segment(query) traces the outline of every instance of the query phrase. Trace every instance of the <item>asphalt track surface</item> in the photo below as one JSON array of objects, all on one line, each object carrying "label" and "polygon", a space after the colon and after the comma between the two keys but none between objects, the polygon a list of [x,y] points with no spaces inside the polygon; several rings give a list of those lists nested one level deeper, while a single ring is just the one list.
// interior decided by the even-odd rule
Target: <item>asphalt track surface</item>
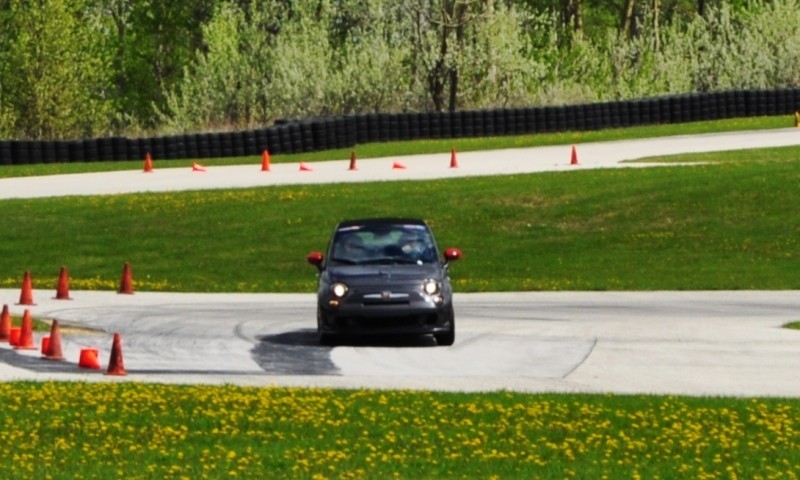
[{"label": "asphalt track surface", "polygon": [[[314,294],[174,294],[136,291],[132,296],[115,292],[71,291],[72,300],[54,300],[55,290],[36,285],[34,277],[34,306],[17,305],[20,289],[0,289],[0,301],[20,316],[26,308],[37,318],[57,318],[61,324],[65,362],[43,360],[39,351],[17,350],[0,343],[0,379],[123,381],[358,388],[401,388],[465,391],[591,392],[800,397],[800,332],[781,328],[787,322],[800,320],[800,293],[793,291],[679,292],[545,292],[456,294],[457,337],[453,347],[438,347],[431,338],[389,339],[356,339],[335,348],[320,346],[316,339]],[[157,159],[152,174],[139,171],[0,179],[0,198],[31,198],[36,197],[337,182],[405,180],[601,168],[642,167],[622,161],[653,155],[800,144],[800,129],[778,130],[577,145],[579,165],[570,165],[570,146],[548,147],[458,154],[458,168],[450,168],[450,154],[358,161],[357,171],[349,171],[349,160],[309,164],[313,170],[300,172],[297,164],[272,165],[271,172],[261,172],[259,165],[209,168],[205,173],[192,171],[190,161],[186,168],[159,169]],[[126,377],[104,375],[115,331],[121,335]],[[102,370],[77,368],[81,348],[98,348]],[[406,169],[391,168],[400,161]]]}]

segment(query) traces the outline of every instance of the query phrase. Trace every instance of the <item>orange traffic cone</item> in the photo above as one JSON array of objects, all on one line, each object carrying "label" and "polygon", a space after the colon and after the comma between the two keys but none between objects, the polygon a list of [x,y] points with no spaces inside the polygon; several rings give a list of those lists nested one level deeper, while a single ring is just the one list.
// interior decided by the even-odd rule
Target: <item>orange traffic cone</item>
[{"label": "orange traffic cone", "polygon": [[456,149],[452,147],[451,152],[451,157],[450,168],[458,168],[458,163],[456,153]]},{"label": "orange traffic cone", "polygon": [[392,168],[395,169],[406,169],[406,166],[403,164],[397,161],[395,161]]},{"label": "orange traffic cone", "polygon": [[313,171],[311,167],[310,167],[304,163],[301,162],[300,165],[299,170],[308,172]]},{"label": "orange traffic cone", "polygon": [[9,342],[10,346],[14,347],[18,345],[19,345],[20,336],[20,332],[21,328],[19,327],[11,327],[10,332],[9,338]]},{"label": "orange traffic cone", "polygon": [[108,368],[105,374],[110,375],[126,375],[127,373],[124,368],[121,344],[120,334],[115,332]]},{"label": "orange traffic cone", "polygon": [[98,348],[83,348],[80,352],[78,367],[98,370],[101,369],[101,366],[98,359]]},{"label": "orange traffic cone", "polygon": [[577,165],[579,164],[575,145],[572,146],[570,165]]},{"label": "orange traffic cone", "polygon": [[11,321],[10,316],[8,305],[4,303],[2,310],[2,314],[0,314],[0,342],[9,342],[10,340]]},{"label": "orange traffic cone", "polygon": [[133,294],[132,278],[131,267],[129,262],[125,262],[123,269],[120,285],[118,293],[123,294]]},{"label": "orange traffic cone", "polygon": [[349,170],[353,171],[357,170],[356,163],[356,155],[354,151],[351,151],[350,161]]},{"label": "orange traffic cone", "polygon": [[56,295],[55,299],[60,300],[70,300],[69,291],[69,282],[68,273],[66,267],[62,266],[60,272],[56,290]]},{"label": "orange traffic cone", "polygon": [[24,275],[21,293],[20,298],[18,305],[35,305],[32,295],[32,281],[30,273],[27,270]]},{"label": "orange traffic cone", "polygon": [[270,171],[270,155],[267,149],[264,149],[262,155],[261,171],[266,172],[266,171]]},{"label": "orange traffic cone", "polygon": [[27,308],[24,312],[19,335],[19,339],[14,348],[18,350],[36,350],[33,337],[32,322],[30,311]]},{"label": "orange traffic cone", "polygon": [[49,341],[43,351],[44,358],[52,360],[64,360],[62,349],[60,329],[58,321],[54,319],[51,326]]},{"label": "orange traffic cone", "polygon": [[192,171],[197,172],[206,172],[207,170],[207,168],[195,162],[193,162],[192,167]]},{"label": "orange traffic cone", "polygon": [[147,152],[145,157],[144,164],[144,171],[145,173],[149,173],[153,171],[153,167],[152,160],[151,156],[149,152]]}]

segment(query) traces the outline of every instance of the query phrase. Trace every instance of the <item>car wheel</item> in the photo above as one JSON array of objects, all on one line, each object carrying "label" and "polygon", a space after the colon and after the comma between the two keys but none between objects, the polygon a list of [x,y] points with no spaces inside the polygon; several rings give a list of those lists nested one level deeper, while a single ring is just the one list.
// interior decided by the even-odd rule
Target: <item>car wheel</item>
[{"label": "car wheel", "polygon": [[446,332],[434,334],[434,338],[439,346],[451,346],[454,344],[455,336],[455,321],[454,314],[451,308],[450,315],[450,327]]},{"label": "car wheel", "polygon": [[323,333],[323,325],[322,314],[321,309],[318,308],[317,315],[317,331],[319,339],[320,345],[327,346],[335,346],[338,342],[337,336],[333,334],[329,334]]}]

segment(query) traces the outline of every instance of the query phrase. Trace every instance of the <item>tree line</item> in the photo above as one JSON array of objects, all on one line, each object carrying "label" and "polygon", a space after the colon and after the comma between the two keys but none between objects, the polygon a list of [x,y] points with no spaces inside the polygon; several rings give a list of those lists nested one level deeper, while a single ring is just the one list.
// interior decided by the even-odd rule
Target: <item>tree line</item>
[{"label": "tree line", "polygon": [[0,138],[63,139],[99,136],[227,130],[268,125],[280,119],[377,112],[411,112],[569,104],[732,89],[774,88],[800,85],[800,0],[190,0],[0,0]]}]

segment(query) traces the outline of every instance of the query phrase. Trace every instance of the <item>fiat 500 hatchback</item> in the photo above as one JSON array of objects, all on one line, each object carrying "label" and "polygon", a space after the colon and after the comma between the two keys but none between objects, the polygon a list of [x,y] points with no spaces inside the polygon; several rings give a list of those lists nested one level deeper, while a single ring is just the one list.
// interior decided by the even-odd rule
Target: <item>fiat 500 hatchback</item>
[{"label": "fiat 500 hatchback", "polygon": [[439,345],[453,345],[455,338],[455,321],[448,267],[451,262],[461,258],[461,251],[455,248],[448,248],[440,255],[429,227],[422,219],[364,219],[344,221],[337,225],[330,240],[326,256],[321,252],[311,252],[306,259],[319,270],[317,327],[321,343],[334,344],[340,335],[365,335],[432,334]]}]

